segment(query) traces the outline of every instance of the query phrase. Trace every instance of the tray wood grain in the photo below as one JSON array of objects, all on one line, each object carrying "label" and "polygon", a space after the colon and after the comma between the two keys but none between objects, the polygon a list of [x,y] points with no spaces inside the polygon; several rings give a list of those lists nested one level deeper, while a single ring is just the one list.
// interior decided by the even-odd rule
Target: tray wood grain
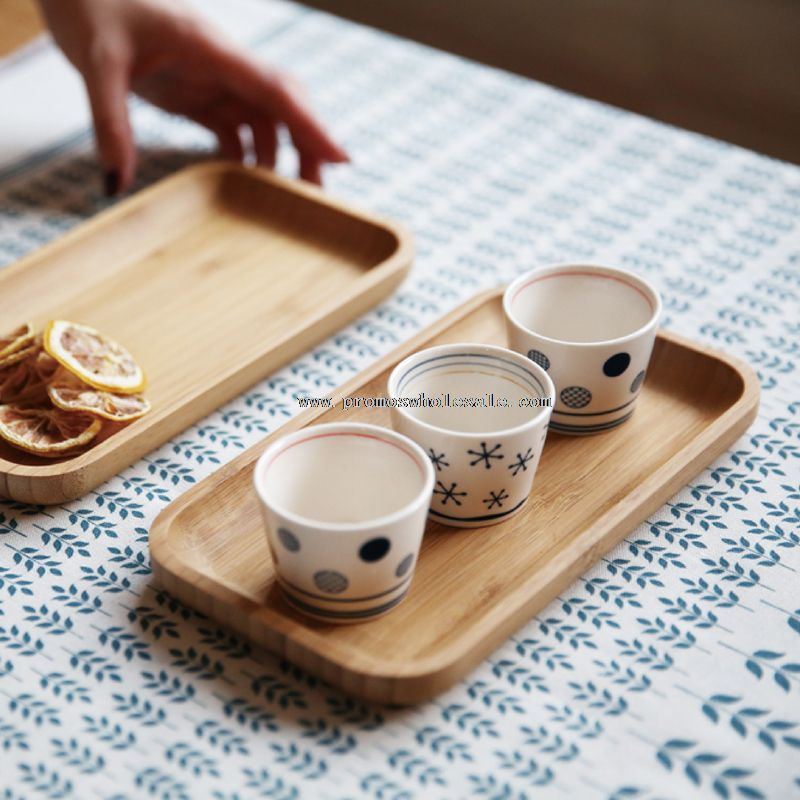
[{"label": "tray wood grain", "polygon": [[[632,419],[617,429],[592,437],[570,437],[549,432],[527,509],[500,525],[472,530],[448,528],[429,520],[410,595],[392,614],[364,624],[339,626],[308,620],[285,604],[277,587],[251,479],[253,463],[272,439],[306,425],[345,420],[390,425],[387,409],[306,411],[168,506],[154,522],[149,538],[156,579],[174,595],[292,662],[355,695],[385,703],[416,703],[433,697],[461,678],[739,437],[757,414],[759,388],[756,376],[745,363],[663,330],[657,338],[648,377]],[[409,353],[430,344],[465,341],[506,344],[499,291],[478,296],[336,391],[335,398],[351,394],[384,396],[390,368]]]},{"label": "tray wood grain", "polygon": [[49,318],[63,318],[92,325],[123,343],[142,365],[149,379],[147,393],[153,412],[121,430],[109,429],[105,439],[77,457],[55,461],[29,456],[0,442],[0,495],[24,502],[51,504],[78,497],[308,349],[392,293],[411,265],[413,249],[409,235],[398,226],[348,207],[308,184],[279,178],[269,172],[216,161],[191,167],[128,199],[0,273],[0,329],[10,329],[27,320],[41,327]]}]

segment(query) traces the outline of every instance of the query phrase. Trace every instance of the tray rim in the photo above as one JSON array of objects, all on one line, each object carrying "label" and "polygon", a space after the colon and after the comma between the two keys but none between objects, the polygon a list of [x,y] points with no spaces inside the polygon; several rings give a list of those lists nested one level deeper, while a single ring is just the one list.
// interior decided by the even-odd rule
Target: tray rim
[{"label": "tray rim", "polygon": [[[317,328],[326,326],[342,309],[361,300],[376,300],[366,304],[367,309],[388,295],[398,286],[410,269],[414,256],[414,244],[409,230],[401,223],[361,209],[328,194],[319,187],[305,181],[282,177],[263,167],[249,167],[233,162],[210,159],[180,169],[84,221],[15,262],[0,270],[0,291],[6,281],[24,280],[25,271],[43,265],[55,254],[99,230],[122,222],[139,208],[162,195],[168,195],[183,183],[210,178],[221,180],[227,174],[243,174],[367,223],[390,234],[396,242],[395,251],[354,280],[343,301],[342,294],[321,305],[312,318],[300,322],[247,361],[241,362],[220,374],[214,385],[196,386],[171,408],[155,409],[142,420],[143,425],[132,424],[115,432],[105,440],[81,454],[65,461],[28,465],[0,458],[0,497],[25,502],[52,504],[76,499],[131,464],[134,460],[160,444],[152,444],[136,456],[122,459],[125,463],[110,473],[106,470],[100,479],[82,480],[85,472],[117,466],[119,452],[129,447],[155,429],[157,442],[163,443],[169,436],[160,432],[160,427],[168,427],[175,416],[207,394],[214,394],[230,382],[242,382],[242,375],[255,367],[258,362]],[[184,429],[245,389],[237,389],[231,395],[196,414],[192,412],[192,420],[182,425]],[[51,491],[54,480],[65,484],[55,500],[43,499]],[[325,332],[315,335],[317,341],[325,337]],[[21,488],[26,497],[18,497]]]},{"label": "tray rim", "polygon": [[[658,337],[724,363],[741,377],[742,391],[732,404],[695,438],[652,473],[621,502],[614,505],[576,536],[570,551],[583,550],[578,560],[561,549],[554,557],[545,577],[537,571],[503,597],[507,602],[490,610],[468,634],[458,639],[459,655],[452,657],[453,645],[443,651],[415,659],[409,664],[393,664],[391,676],[386,674],[384,662],[359,652],[358,657],[333,641],[325,654],[312,647],[319,634],[305,636],[307,629],[292,628],[292,639],[288,634],[289,625],[270,625],[271,621],[285,619],[181,560],[170,544],[170,531],[175,520],[199,498],[251,466],[272,440],[312,423],[330,409],[310,409],[289,420],[168,505],[151,524],[149,542],[155,580],[185,599],[187,594],[196,595],[202,589],[208,596],[203,610],[210,610],[219,603],[235,606],[234,613],[246,615],[250,628],[254,625],[280,640],[280,655],[301,664],[311,662],[350,675],[350,685],[338,684],[357,695],[385,701],[388,692],[369,687],[370,680],[389,685],[390,702],[417,702],[431,697],[471,670],[529,618],[527,607],[536,601],[536,596],[558,582],[569,583],[608,550],[620,529],[635,527],[647,507],[657,508],[685,484],[688,474],[694,475],[729,447],[749,426],[757,414],[760,389],[755,371],[743,360],[676,333],[661,329]],[[504,286],[481,292],[424,329],[337,388],[327,396],[345,395],[377,378],[384,370],[483,305],[500,297]],[[419,692],[412,683],[425,677],[428,688]],[[262,612],[255,621],[252,611]],[[586,548],[577,547],[579,542],[587,542]],[[182,576],[174,570],[179,563]]]}]

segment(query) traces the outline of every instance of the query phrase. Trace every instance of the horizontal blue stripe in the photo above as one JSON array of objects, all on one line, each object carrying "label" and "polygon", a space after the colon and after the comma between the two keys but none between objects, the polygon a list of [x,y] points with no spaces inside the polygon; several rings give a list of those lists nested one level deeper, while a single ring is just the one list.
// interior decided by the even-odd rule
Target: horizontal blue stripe
[{"label": "horizontal blue stripe", "polygon": [[634,413],[632,411],[615,420],[605,423],[584,426],[576,425],[568,425],[556,422],[551,419],[550,428],[556,432],[587,433],[598,432],[616,427],[628,419]]},{"label": "horizontal blue stripe", "polygon": [[353,611],[336,611],[323,608],[309,604],[285,591],[285,596],[288,603],[294,606],[301,611],[305,611],[316,615],[333,619],[365,619],[376,616],[389,610],[399,604],[407,596],[407,589],[399,596],[388,602],[378,606],[363,610]]},{"label": "horizontal blue stripe", "polygon": [[[409,368],[398,381],[398,395],[402,392],[411,375],[415,378],[422,374],[451,366],[485,366],[489,363],[500,371],[507,372],[525,380],[528,384],[540,397],[544,398],[548,396],[544,388],[537,377],[522,367],[513,362],[493,356],[487,356],[475,353],[459,353],[450,355],[433,357],[416,364]],[[468,358],[479,358],[490,359],[490,361],[479,362],[461,361],[455,360]],[[448,363],[435,365],[423,370],[419,369],[424,366],[448,358]],[[502,364],[507,366],[498,366]]]},{"label": "horizontal blue stripe", "polygon": [[342,603],[352,603],[363,602],[379,598],[390,594],[400,589],[410,580],[413,575],[413,570],[406,578],[393,587],[383,592],[373,595],[355,598],[343,598],[327,595],[321,595],[310,592],[299,587],[279,576],[278,579],[279,583],[286,586],[289,591],[295,591],[307,596],[327,602]]},{"label": "horizontal blue stripe", "polygon": [[605,411],[591,412],[574,412],[562,411],[554,409],[552,414],[557,414],[565,416],[588,417],[595,416],[600,416],[616,412],[625,408],[636,401],[637,397],[633,397],[631,400],[620,406]]},{"label": "horizontal blue stripe", "polygon": [[527,501],[527,496],[512,508],[498,513],[472,517],[460,517],[448,515],[431,508],[428,512],[434,516],[455,521],[468,522],[476,522],[487,521],[500,518],[508,515],[516,511]]}]

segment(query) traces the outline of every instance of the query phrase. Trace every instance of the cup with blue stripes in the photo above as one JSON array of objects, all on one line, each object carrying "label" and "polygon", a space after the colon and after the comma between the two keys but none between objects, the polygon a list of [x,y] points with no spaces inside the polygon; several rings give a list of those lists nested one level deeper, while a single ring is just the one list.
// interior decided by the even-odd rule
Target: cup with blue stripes
[{"label": "cup with blue stripes", "polygon": [[576,435],[596,434],[612,430],[629,419],[633,414],[644,383],[662,311],[661,299],[655,288],[642,277],[623,269],[597,264],[554,264],[535,269],[522,275],[510,284],[504,293],[503,307],[510,349],[523,355],[546,371],[555,385],[556,393],[550,428],[557,432]]},{"label": "cup with blue stripes", "polygon": [[449,526],[477,528],[500,523],[522,510],[529,498],[545,439],[554,397],[554,385],[542,367],[505,347],[468,342],[435,346],[414,353],[398,364],[389,376],[388,387],[393,428],[422,447],[435,469],[435,483],[429,512],[431,519]]}]

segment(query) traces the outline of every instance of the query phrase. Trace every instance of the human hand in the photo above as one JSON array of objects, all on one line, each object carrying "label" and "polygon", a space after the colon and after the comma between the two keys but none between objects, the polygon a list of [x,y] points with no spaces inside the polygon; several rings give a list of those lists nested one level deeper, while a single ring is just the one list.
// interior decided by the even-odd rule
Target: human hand
[{"label": "human hand", "polygon": [[286,126],[299,156],[300,178],[320,184],[322,164],[349,161],[346,152],[336,144],[306,105],[302,91],[288,76],[261,64],[229,42],[221,33],[196,16],[188,5],[176,0],[39,0],[54,39],[84,78],[92,111],[98,152],[105,172],[106,193],[113,194],[130,188],[136,169],[136,150],[126,102],[130,90],[165,110],[188,117],[217,134],[222,156],[240,161],[244,157],[239,127],[250,126],[258,164],[275,167],[278,126]]}]

